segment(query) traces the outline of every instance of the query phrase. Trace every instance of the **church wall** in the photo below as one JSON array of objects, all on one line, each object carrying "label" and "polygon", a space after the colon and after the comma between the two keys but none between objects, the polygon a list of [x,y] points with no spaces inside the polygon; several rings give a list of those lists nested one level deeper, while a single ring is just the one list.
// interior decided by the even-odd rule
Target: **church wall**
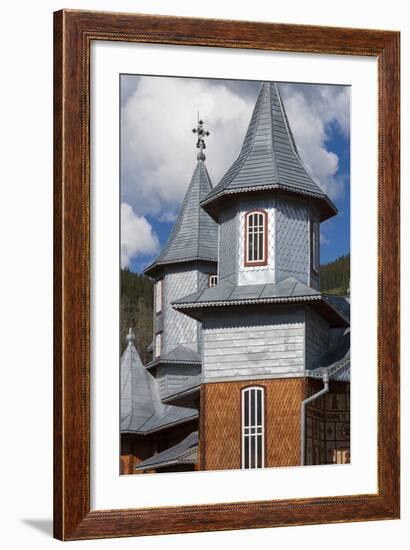
[{"label": "church wall", "polygon": [[265,467],[295,466],[300,464],[300,409],[301,403],[305,396],[305,380],[300,377],[290,379],[259,380],[243,382],[230,382],[206,384],[202,385],[201,396],[200,469],[205,470],[220,470],[241,468],[241,389],[254,383],[265,388]]},{"label": "church wall", "polygon": [[223,211],[219,221],[220,225],[219,232],[219,282],[220,282],[229,277],[236,277],[237,271],[238,243],[238,226],[235,206]]},{"label": "church wall", "polygon": [[197,326],[198,322],[172,308],[171,303],[179,298],[188,295],[197,291],[197,270],[191,267],[183,266],[179,267],[175,266],[171,266],[167,268],[164,279],[164,301],[165,313],[163,335],[163,348],[162,353],[164,354],[181,344],[194,350],[197,350]]},{"label": "church wall", "polygon": [[158,369],[157,376],[159,380],[160,395],[161,399],[172,393],[187,383],[191,377],[199,374],[201,370],[200,365],[179,365],[177,364],[173,365],[170,364],[166,365],[162,365]]},{"label": "church wall", "polygon": [[302,307],[297,308],[281,307],[276,306],[274,311],[259,311],[247,309],[239,316],[237,311],[227,312],[219,319],[203,320],[203,382],[210,382],[226,380],[243,380],[261,378],[268,378],[301,374],[305,365],[304,353],[305,348],[304,337],[304,311]]},{"label": "church wall", "polygon": [[310,308],[306,306],[306,367],[307,369],[318,366],[318,362],[328,349],[329,349],[330,329],[328,322]]},{"label": "church wall", "polygon": [[309,226],[309,208],[305,202],[280,198],[277,202],[276,241],[276,283],[288,277],[293,277],[305,284],[309,284],[309,271],[310,267],[309,248],[309,241],[310,237]]}]

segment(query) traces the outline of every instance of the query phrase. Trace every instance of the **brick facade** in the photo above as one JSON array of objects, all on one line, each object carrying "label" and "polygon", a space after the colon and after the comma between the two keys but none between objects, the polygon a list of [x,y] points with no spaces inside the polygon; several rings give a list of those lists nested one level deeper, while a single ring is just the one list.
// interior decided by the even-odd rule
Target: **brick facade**
[{"label": "brick facade", "polygon": [[[249,386],[265,387],[265,467],[296,466],[300,465],[300,425],[301,401],[324,387],[321,381],[301,378],[287,379],[260,380],[241,382],[228,382],[203,384],[201,390],[201,413],[199,466],[201,470],[241,469],[241,390]],[[306,464],[325,464],[350,462],[350,383],[330,382],[330,390],[328,394],[307,406],[306,415]]]},{"label": "brick facade", "polygon": [[241,468],[241,389],[253,385],[265,387],[265,467],[295,466],[300,464],[300,405],[305,396],[305,381],[302,377],[290,379],[280,379],[204,384],[201,390],[201,409],[200,416],[201,420],[200,439],[200,470],[213,470],[236,469]]}]

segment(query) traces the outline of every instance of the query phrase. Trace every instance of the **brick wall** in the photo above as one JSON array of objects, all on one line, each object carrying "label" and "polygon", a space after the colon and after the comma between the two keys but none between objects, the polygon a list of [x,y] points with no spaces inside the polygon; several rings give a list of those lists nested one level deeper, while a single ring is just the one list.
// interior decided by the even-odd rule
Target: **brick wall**
[{"label": "brick wall", "polygon": [[300,464],[300,405],[305,395],[305,382],[303,378],[292,378],[290,379],[280,379],[204,384],[201,389],[200,470],[213,470],[236,469],[241,468],[241,389],[248,386],[256,385],[265,387],[265,467],[294,466]]}]

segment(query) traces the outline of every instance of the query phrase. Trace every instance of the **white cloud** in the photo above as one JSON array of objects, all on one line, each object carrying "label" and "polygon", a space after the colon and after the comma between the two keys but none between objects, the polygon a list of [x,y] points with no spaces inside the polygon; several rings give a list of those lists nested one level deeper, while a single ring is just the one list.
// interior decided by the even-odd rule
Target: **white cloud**
[{"label": "white cloud", "polygon": [[[247,87],[240,83],[184,78],[146,77],[128,77],[122,109],[122,199],[131,205],[137,215],[150,215],[162,222],[174,221],[181,201],[187,188],[196,163],[195,137],[192,133],[198,110],[212,134],[207,140],[207,166],[214,186],[234,161],[240,150],[256,99],[258,86]],[[281,89],[289,119],[302,158],[323,189],[334,199],[342,196],[345,183],[338,173],[339,161],[337,155],[327,149],[326,140],[335,124],[344,135],[349,135],[349,88],[338,86],[281,84]]]},{"label": "white cloud", "polygon": [[249,99],[245,99],[223,85],[207,80],[176,78],[144,77],[136,80],[135,90],[129,97],[122,109],[122,189],[123,199],[130,203],[138,214],[150,214],[167,220],[174,218],[177,207],[187,188],[196,163],[196,140],[192,130],[196,123],[198,110],[211,134],[206,143],[207,166],[214,186],[238,154],[245,134],[253,106]]},{"label": "white cloud", "polygon": [[132,259],[140,255],[153,255],[157,253],[159,249],[159,241],[150,224],[145,217],[136,215],[131,206],[124,202],[121,205],[121,267],[128,267]]},{"label": "white cloud", "polygon": [[283,85],[281,89],[287,113],[297,146],[303,160],[320,185],[329,195],[333,200],[343,195],[345,180],[338,176],[339,160],[338,155],[326,149],[326,141],[334,124],[345,136],[349,136],[350,122],[350,92],[348,87],[324,85],[307,86]]}]

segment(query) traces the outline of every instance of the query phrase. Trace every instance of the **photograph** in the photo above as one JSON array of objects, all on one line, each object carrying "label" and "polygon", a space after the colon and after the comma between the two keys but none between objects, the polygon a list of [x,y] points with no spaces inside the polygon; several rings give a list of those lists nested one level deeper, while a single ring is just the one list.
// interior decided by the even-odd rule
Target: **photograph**
[{"label": "photograph", "polygon": [[120,392],[120,475],[346,464],[350,463],[350,86],[341,84],[215,79],[129,74],[120,74],[120,305],[120,339],[119,362]]}]

